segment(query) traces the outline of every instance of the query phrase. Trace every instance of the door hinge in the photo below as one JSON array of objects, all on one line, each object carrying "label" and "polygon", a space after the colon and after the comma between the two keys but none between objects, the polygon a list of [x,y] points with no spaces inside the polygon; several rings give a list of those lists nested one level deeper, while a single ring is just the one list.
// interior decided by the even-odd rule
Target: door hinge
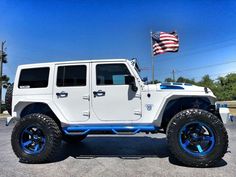
[{"label": "door hinge", "polygon": [[83,98],[85,100],[90,100],[90,96],[88,95],[84,95]]},{"label": "door hinge", "polygon": [[134,114],[137,115],[142,115],[142,112],[139,110],[134,110]]},{"label": "door hinge", "polygon": [[141,94],[137,93],[135,95],[136,98],[141,98]]},{"label": "door hinge", "polygon": [[83,116],[88,116],[89,117],[90,116],[90,112],[88,111],[83,111]]}]

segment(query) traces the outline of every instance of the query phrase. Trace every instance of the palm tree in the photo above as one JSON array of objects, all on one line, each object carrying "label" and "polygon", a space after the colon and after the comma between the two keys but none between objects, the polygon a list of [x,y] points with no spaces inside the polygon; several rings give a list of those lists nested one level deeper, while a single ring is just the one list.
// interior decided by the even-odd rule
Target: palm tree
[{"label": "palm tree", "polygon": [[8,76],[4,75],[3,74],[1,78],[0,76],[0,82],[2,85],[2,87],[6,89],[10,84],[9,82],[10,78]]}]

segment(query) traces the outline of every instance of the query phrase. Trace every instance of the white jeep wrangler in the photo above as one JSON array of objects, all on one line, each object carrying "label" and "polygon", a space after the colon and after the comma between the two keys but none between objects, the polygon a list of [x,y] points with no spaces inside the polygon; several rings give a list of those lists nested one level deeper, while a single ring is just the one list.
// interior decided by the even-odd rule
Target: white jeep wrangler
[{"label": "white jeep wrangler", "polygon": [[186,165],[202,167],[209,166],[214,164],[223,157],[227,150],[228,144],[228,136],[218,109],[215,105],[216,98],[210,89],[189,84],[183,83],[173,83],[145,84],[139,76],[139,68],[135,60],[117,59],[111,60],[98,60],[62,62],[58,62],[23,65],[19,66],[16,73],[14,84],[8,88],[6,95],[6,101],[11,117],[7,119],[7,125],[13,118],[18,120],[13,130],[11,139],[12,147],[16,155],[21,161],[29,163],[41,163],[53,160],[62,140],[69,142],[78,142],[85,138],[88,134],[104,133],[117,134],[135,134],[140,132],[153,133],[161,132],[166,133],[169,150],[174,157]]}]

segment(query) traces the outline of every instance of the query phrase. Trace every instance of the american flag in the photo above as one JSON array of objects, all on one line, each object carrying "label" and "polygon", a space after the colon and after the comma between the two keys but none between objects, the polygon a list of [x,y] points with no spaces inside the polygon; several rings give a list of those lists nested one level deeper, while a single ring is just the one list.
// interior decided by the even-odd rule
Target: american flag
[{"label": "american flag", "polygon": [[178,36],[176,32],[168,33],[164,32],[160,32],[156,33],[157,32],[153,33],[152,34],[151,38],[152,36],[153,53],[154,56],[160,54],[167,52],[178,52],[179,46],[179,41]]}]

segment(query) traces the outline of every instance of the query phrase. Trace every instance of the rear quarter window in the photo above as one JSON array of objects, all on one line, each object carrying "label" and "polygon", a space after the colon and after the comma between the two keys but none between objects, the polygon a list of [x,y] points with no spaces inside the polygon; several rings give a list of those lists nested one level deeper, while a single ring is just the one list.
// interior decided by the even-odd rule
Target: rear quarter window
[{"label": "rear quarter window", "polygon": [[37,88],[44,88],[48,86],[49,71],[49,67],[42,67],[44,68],[39,68],[23,69],[21,70],[19,79],[18,88],[22,89]]}]

